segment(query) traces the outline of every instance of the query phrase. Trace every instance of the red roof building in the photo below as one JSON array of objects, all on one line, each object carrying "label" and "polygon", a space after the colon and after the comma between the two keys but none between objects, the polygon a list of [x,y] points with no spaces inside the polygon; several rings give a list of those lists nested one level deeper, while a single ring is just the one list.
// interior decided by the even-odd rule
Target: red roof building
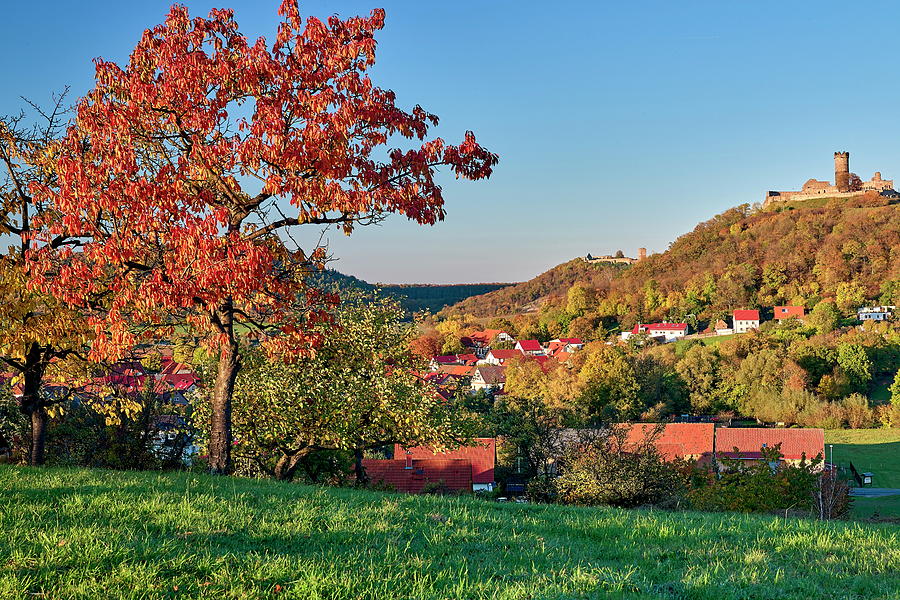
[{"label": "red roof building", "polygon": [[451,491],[468,492],[472,490],[472,468],[469,460],[438,458],[428,459],[392,460],[363,459],[363,465],[371,482],[388,485],[403,493],[422,493],[429,484]]},{"label": "red roof building", "polygon": [[779,321],[784,319],[795,318],[799,320],[803,320],[805,316],[805,308],[802,306],[776,306],[774,309],[774,318]]},{"label": "red roof building", "polygon": [[538,340],[521,340],[516,343],[515,349],[527,354],[536,355],[543,355],[545,351]]},{"label": "red roof building", "polygon": [[408,457],[414,460],[442,458],[468,461],[471,469],[471,482],[474,489],[492,489],[495,479],[494,471],[496,459],[496,443],[494,438],[477,438],[474,445],[438,453],[427,447],[414,447],[406,449],[399,444],[394,446],[394,461],[401,461]]},{"label": "red roof building", "polygon": [[824,456],[824,429],[805,429],[793,428],[789,429],[769,428],[718,428],[716,435],[716,451],[718,455],[743,460],[752,460],[761,458],[761,450],[764,446],[770,448],[780,443],[783,460],[790,462],[799,462],[804,456],[809,461],[819,455]]},{"label": "red roof building", "polygon": [[752,329],[758,329],[760,324],[760,316],[758,310],[738,309],[733,312],[733,327],[734,333],[745,333]]},{"label": "red roof building", "polygon": [[739,320],[746,320],[759,321],[760,319],[759,310],[740,309],[733,312],[733,318]]},{"label": "red roof building", "polygon": [[[714,449],[715,426],[711,423],[670,423],[662,426],[654,443],[661,456],[667,460],[683,459],[710,462]],[[629,443],[637,444],[654,434],[660,425],[656,424],[634,424],[628,426],[627,439]]]},{"label": "red roof building", "polygon": [[488,364],[501,365],[505,363],[508,360],[515,358],[520,358],[524,356],[522,351],[515,349],[492,349],[487,354],[485,359]]},{"label": "red roof building", "polygon": [[643,324],[639,323],[634,326],[632,330],[623,332],[621,338],[626,341],[631,335],[644,334],[655,338],[662,337],[667,342],[682,338],[686,336],[688,325],[685,323],[663,323]]}]

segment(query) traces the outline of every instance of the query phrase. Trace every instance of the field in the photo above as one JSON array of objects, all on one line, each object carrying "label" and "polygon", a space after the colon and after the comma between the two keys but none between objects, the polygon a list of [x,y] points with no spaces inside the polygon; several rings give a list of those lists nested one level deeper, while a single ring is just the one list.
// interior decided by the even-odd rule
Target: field
[{"label": "field", "polygon": [[[873,472],[873,487],[900,488],[900,429],[860,429],[858,430],[828,430],[825,436],[826,452],[830,461],[832,449],[828,445],[833,444],[834,462],[845,467],[852,461],[859,472]],[[900,519],[900,495],[875,499],[855,498],[852,513],[853,518],[869,519],[874,517]]]},{"label": "field", "polygon": [[900,535],[895,525],[811,521],[730,514],[675,513],[489,503],[475,498],[416,497],[195,475],[0,467],[0,598],[149,598],[460,599],[693,598],[726,599],[900,599]]},{"label": "field", "polygon": [[828,445],[833,445],[833,462],[845,467],[852,461],[859,472],[873,472],[873,487],[900,488],[900,429],[858,429],[856,430],[826,430],[825,441],[827,458],[832,461],[832,450]]},{"label": "field", "polygon": [[737,334],[729,334],[729,335],[702,337],[704,338],[691,338],[674,341],[676,354],[681,355],[692,345],[698,343],[707,346],[715,346],[723,341],[732,339]]}]

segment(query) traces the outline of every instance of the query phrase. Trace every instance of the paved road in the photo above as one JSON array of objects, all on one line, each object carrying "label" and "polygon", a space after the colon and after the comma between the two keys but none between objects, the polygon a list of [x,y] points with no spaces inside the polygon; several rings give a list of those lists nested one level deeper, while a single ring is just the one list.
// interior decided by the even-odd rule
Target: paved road
[{"label": "paved road", "polygon": [[900,489],[892,488],[851,488],[850,495],[856,497],[875,498],[889,496],[900,495]]}]

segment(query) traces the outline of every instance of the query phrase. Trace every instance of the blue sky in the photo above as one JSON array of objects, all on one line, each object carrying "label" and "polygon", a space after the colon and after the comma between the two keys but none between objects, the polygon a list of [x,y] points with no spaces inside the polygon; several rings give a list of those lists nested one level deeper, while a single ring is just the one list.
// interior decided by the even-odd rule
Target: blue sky
[{"label": "blue sky", "polygon": [[[387,9],[387,23],[380,36],[375,82],[396,92],[401,106],[422,105],[442,118],[435,134],[457,142],[467,128],[502,158],[494,176],[488,182],[460,182],[445,178],[448,219],[434,227],[420,227],[398,217],[345,238],[336,232],[328,236],[336,268],[373,282],[467,282],[524,280],[575,256],[623,251],[633,256],[640,245],[657,252],[698,222],[739,203],[760,201],[767,189],[797,189],[807,178],[833,179],[832,151],[850,150],[852,170],[867,180],[876,169],[886,178],[900,178],[900,147],[897,143],[900,85],[894,70],[900,51],[892,41],[900,19],[900,5],[840,2],[590,2],[424,1],[386,2],[302,1],[301,12],[318,16],[367,14],[375,5]],[[92,84],[94,56],[124,62],[144,28],[162,22],[169,1],[90,0],[86,1],[6,2],[0,28],[0,114],[18,112],[22,95],[40,101],[67,84],[79,96]],[[274,35],[278,0],[185,1],[192,13],[205,15],[212,6],[231,6],[247,36]]]}]

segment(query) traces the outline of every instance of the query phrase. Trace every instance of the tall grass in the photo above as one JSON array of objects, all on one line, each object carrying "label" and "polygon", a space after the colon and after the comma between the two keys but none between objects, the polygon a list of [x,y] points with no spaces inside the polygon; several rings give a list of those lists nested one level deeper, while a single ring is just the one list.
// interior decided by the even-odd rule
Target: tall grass
[{"label": "tall grass", "polygon": [[193,475],[1,467],[0,478],[0,598],[213,598],[396,599],[480,598],[489,599],[659,598],[760,599],[791,598],[900,598],[900,538],[896,527],[724,514],[675,513],[492,503],[472,498],[417,497]]}]

